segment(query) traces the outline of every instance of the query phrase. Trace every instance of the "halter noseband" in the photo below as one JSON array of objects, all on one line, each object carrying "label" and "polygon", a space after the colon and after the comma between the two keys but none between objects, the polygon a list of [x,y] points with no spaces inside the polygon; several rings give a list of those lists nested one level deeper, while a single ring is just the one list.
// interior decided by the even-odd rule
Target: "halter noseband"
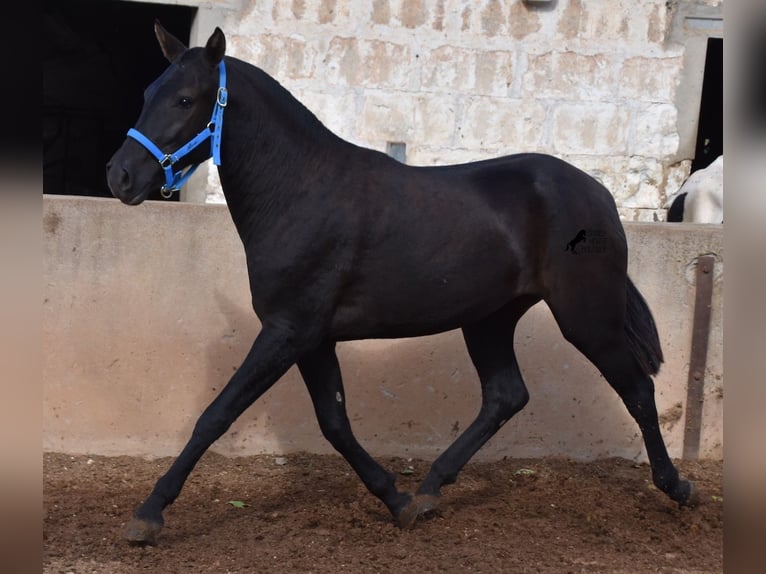
[{"label": "halter noseband", "polygon": [[224,109],[227,104],[226,71],[223,59],[219,64],[219,85],[215,103],[210,121],[204,129],[174,153],[163,153],[148,137],[132,127],[126,134],[142,144],[158,161],[165,174],[166,182],[160,190],[162,197],[167,198],[171,197],[173,192],[181,189],[201,163],[196,163],[189,167],[186,172],[180,171],[174,172],[173,165],[201,144],[208,138],[211,138],[211,151],[207,159],[212,157],[215,165],[221,165],[220,152]]}]

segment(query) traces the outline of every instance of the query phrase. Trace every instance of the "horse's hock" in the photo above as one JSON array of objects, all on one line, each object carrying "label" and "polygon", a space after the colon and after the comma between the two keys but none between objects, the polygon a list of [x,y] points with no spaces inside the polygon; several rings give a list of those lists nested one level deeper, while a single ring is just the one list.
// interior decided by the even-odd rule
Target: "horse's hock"
[{"label": "horse's hock", "polygon": [[[243,250],[225,206],[154,203],[126,210],[117,200],[45,196],[44,201],[44,395],[43,450],[88,454],[161,456],[178,454],[201,411],[217,394],[244,357],[259,327],[251,308]],[[722,330],[723,247],[721,226],[625,223],[630,249],[629,273],[653,310],[666,359],[655,382],[662,431],[672,457],[689,456],[689,441],[698,441],[693,457],[722,459],[723,397]],[[339,355],[346,383],[348,413],[357,436],[373,455],[432,458],[448,446],[473,418],[480,404],[480,386],[458,331],[419,339],[362,341],[339,344]],[[589,362],[564,340],[545,305],[537,304],[521,321],[515,337],[519,361],[531,394],[530,402],[476,456],[485,459],[555,455],[585,460],[611,456],[645,460],[640,431],[615,393]],[[212,448],[227,455],[334,451],[320,433],[308,395],[295,368],[248,410]],[[698,283],[688,264],[712,253],[706,355],[691,377],[692,350]],[[698,394],[689,393],[689,380],[697,380]]]}]

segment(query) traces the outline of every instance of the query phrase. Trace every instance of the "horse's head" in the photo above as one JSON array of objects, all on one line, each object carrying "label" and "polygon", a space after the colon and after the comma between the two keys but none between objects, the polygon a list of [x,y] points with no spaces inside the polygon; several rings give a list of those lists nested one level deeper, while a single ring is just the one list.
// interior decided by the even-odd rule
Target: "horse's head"
[{"label": "horse's head", "polygon": [[[173,154],[206,128],[211,123],[211,115],[218,97],[219,79],[219,65],[225,53],[225,36],[217,27],[203,48],[188,49],[156,21],[155,32],[163,53],[172,65],[145,90],[143,108],[132,132],[144,137],[151,144],[139,143],[135,136],[127,138],[106,165],[108,185],[113,195],[128,205],[138,205],[151,193],[167,184],[163,166],[152,153]],[[210,156],[210,145],[201,145],[185,155],[173,166],[176,170],[203,161]],[[158,151],[152,152],[147,148],[153,144]]]}]

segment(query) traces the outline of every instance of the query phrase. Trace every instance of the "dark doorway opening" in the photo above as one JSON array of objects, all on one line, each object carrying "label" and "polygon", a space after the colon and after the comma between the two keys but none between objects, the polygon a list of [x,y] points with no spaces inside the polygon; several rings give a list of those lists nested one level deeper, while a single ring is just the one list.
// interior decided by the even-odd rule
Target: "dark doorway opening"
[{"label": "dark doorway opening", "polygon": [[723,38],[708,38],[698,126],[695,154],[691,167],[691,172],[705,168],[723,153]]},{"label": "dark doorway opening", "polygon": [[[135,123],[141,109],[144,90],[168,65],[161,52],[153,33],[153,21],[158,18],[165,28],[188,45],[191,26],[197,8],[111,0],[43,0],[43,193],[111,197],[105,179],[105,164],[126,137],[126,132]],[[158,191],[148,199],[162,200]],[[177,200],[179,194],[173,194],[172,200]]]}]

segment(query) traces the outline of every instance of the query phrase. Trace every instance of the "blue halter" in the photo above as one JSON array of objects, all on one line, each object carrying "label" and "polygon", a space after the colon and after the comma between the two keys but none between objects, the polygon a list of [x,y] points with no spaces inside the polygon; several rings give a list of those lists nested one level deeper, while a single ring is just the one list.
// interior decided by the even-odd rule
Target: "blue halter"
[{"label": "blue halter", "polygon": [[160,190],[162,197],[167,198],[171,197],[173,192],[181,189],[200,164],[195,164],[189,167],[186,172],[180,171],[174,172],[173,165],[201,144],[208,138],[211,137],[211,151],[208,158],[212,157],[215,165],[221,165],[220,152],[224,109],[227,104],[226,71],[223,59],[219,64],[219,86],[211,119],[205,128],[193,138],[174,153],[164,153],[148,138],[136,129],[132,128],[126,134],[142,144],[158,161],[165,174],[166,182]]}]

